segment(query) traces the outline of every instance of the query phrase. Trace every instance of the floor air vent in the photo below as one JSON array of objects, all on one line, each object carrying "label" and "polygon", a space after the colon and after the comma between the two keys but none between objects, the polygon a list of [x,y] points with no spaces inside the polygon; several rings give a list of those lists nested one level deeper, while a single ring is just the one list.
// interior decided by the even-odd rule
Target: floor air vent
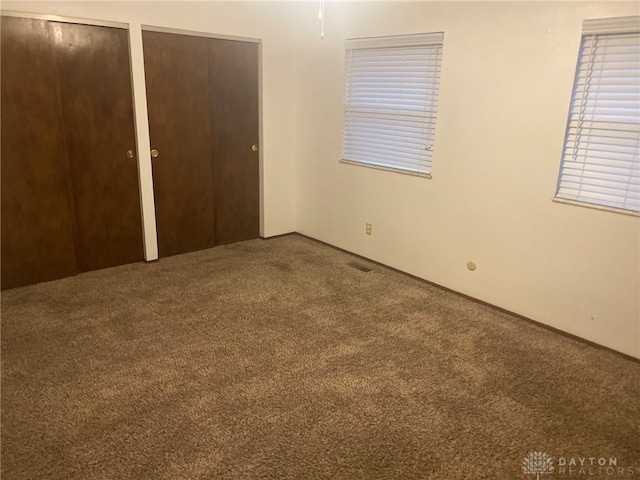
[{"label": "floor air vent", "polygon": [[353,261],[348,264],[350,266],[363,272],[370,272],[374,269],[367,266],[357,262]]}]

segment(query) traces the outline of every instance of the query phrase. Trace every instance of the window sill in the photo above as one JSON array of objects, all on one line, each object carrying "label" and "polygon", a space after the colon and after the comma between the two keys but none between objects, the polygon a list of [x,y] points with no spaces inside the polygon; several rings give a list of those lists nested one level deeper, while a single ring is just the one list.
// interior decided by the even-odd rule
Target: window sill
[{"label": "window sill", "polygon": [[378,165],[341,159],[340,163],[357,166],[386,171],[412,176],[431,179],[432,175],[431,174],[421,173],[390,167],[386,167]]},{"label": "window sill", "polygon": [[640,212],[639,212],[611,207],[603,206],[597,204],[593,204],[585,202],[577,201],[554,197],[552,200],[553,202],[558,203],[578,206],[598,210],[604,211],[636,217],[640,217]]}]

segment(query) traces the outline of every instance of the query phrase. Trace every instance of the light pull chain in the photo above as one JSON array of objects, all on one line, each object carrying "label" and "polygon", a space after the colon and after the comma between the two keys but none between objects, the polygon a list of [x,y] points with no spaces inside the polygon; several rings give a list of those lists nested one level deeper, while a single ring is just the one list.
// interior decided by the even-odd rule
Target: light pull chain
[{"label": "light pull chain", "polygon": [[320,0],[320,9],[318,13],[318,19],[320,20],[321,24],[321,31],[320,35],[321,39],[324,39],[324,8],[325,0]]}]

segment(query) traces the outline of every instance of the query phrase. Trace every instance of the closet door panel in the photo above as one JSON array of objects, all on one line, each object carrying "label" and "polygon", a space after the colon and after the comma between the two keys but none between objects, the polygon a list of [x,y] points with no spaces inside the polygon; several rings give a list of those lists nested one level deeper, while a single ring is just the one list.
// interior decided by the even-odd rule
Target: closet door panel
[{"label": "closet door panel", "polygon": [[151,147],[158,151],[158,156],[152,159],[159,253],[163,257],[212,247],[214,243],[214,223],[210,127],[210,104],[207,59],[207,39],[202,37],[143,31],[143,42]]},{"label": "closet door panel", "polygon": [[210,111],[211,115],[214,191],[215,244],[224,244],[259,237],[259,135],[259,57],[259,45],[255,43],[215,39],[209,39],[209,79],[212,102]]},{"label": "closet door panel", "polygon": [[1,153],[1,277],[3,289],[56,279],[77,273],[75,255],[72,213],[68,176],[68,162],[61,123],[55,70],[47,21],[9,17],[1,17]]},{"label": "closet door panel", "polygon": [[136,151],[128,40],[128,31],[118,28],[51,22],[50,29],[58,71],[63,119],[71,165],[78,240],[78,264],[81,271],[94,270],[143,260],[143,247],[137,161],[127,156],[127,151]]}]

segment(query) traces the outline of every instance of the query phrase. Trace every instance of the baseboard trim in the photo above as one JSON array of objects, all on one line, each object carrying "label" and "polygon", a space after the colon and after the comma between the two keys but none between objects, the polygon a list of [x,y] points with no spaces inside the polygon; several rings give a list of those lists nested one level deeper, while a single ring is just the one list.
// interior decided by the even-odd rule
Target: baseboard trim
[{"label": "baseboard trim", "polygon": [[377,265],[419,281],[474,302],[491,308],[502,313],[507,314],[534,325],[556,333],[588,345],[610,352],[639,364],[640,364],[640,359],[630,355],[570,333],[520,314],[460,292],[385,264],[334,245],[307,235],[297,232],[267,238],[277,238],[281,236],[296,235],[313,241]]},{"label": "baseboard trim", "polygon": [[279,238],[288,237],[286,236],[300,235],[300,234],[294,231],[290,232],[284,233],[283,234],[279,234],[267,237],[263,236],[258,237],[263,240],[271,240]]}]

